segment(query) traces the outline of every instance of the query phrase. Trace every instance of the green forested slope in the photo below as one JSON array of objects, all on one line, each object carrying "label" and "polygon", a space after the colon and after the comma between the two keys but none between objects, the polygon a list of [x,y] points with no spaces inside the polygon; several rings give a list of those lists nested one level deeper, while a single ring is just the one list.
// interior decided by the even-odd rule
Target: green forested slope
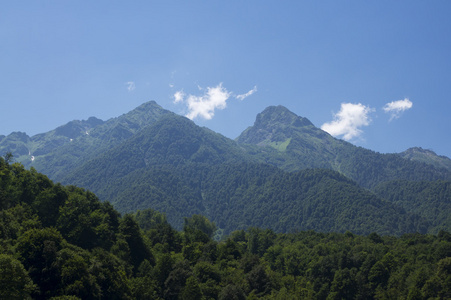
[{"label": "green forested slope", "polygon": [[431,225],[429,232],[436,233],[442,230],[451,231],[451,181],[439,181],[429,182],[425,181],[417,182],[398,180],[379,184],[375,189],[375,193],[381,197],[403,208],[407,211],[418,215],[429,222]]},{"label": "green forested slope", "polygon": [[299,230],[307,230],[343,232],[348,230],[360,234],[367,234],[371,232],[377,232],[381,234],[400,234],[410,232],[426,232],[429,224],[416,215],[408,213],[398,207],[391,205],[365,190],[359,187],[353,182],[336,172],[328,170],[307,170],[291,173],[287,173],[259,165],[241,165],[237,166],[225,166],[214,170],[211,174],[212,178],[203,184],[203,194],[204,204],[208,216],[228,232],[238,227],[244,229],[250,226],[268,227],[278,232],[293,232]]},{"label": "green forested slope", "polygon": [[311,229],[325,232],[330,231],[344,232],[348,230],[357,233],[401,234],[409,232],[427,232],[429,224],[415,214],[407,213],[402,209],[384,201],[359,187],[348,179],[338,173],[328,170],[307,170],[291,173],[284,172],[274,167],[256,164],[222,164],[216,167],[194,163],[183,166],[172,167],[166,166],[158,166],[139,169],[109,182],[100,192],[102,199],[110,199],[116,208],[124,212],[132,212],[139,209],[152,208],[167,213],[169,222],[180,229],[182,219],[193,214],[203,214],[216,222],[226,235],[234,230],[257,226],[264,228],[270,228],[278,232],[288,232]]},{"label": "green forested slope", "polygon": [[350,233],[317,233],[309,231],[278,235],[272,231],[255,228],[233,232],[230,236],[219,242],[212,240],[216,226],[203,216],[195,215],[185,219],[182,231],[176,231],[167,222],[165,216],[153,210],[139,211],[132,215],[121,216],[106,202],[100,202],[94,194],[73,186],[56,185],[45,176],[33,170],[28,171],[18,164],[11,164],[0,156],[0,296],[7,299],[248,299],[449,299],[451,295],[451,234],[442,230],[436,235],[408,234],[400,237],[380,236],[374,233],[363,237]]},{"label": "green forested slope", "polygon": [[142,172],[155,166],[166,167],[182,167],[187,164],[201,164],[212,165],[235,161],[247,161],[247,154],[232,141],[210,130],[196,126],[192,121],[180,116],[168,116],[162,118],[154,124],[147,127],[125,142],[110,150],[86,162],[65,177],[63,182],[86,187],[99,192],[103,195],[103,189],[111,182],[118,180],[132,172]]}]

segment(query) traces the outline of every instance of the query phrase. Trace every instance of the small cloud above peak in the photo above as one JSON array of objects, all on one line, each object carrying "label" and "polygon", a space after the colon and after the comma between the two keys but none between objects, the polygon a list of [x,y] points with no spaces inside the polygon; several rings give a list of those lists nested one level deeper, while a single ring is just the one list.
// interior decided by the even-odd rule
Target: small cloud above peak
[{"label": "small cloud above peak", "polygon": [[371,122],[370,113],[375,110],[360,103],[356,104],[352,103],[342,103],[341,106],[340,111],[334,115],[334,120],[328,123],[324,123],[320,128],[333,136],[343,136],[343,139],[350,140],[361,135],[363,131],[360,128],[364,126],[368,126]]},{"label": "small cloud above peak", "polygon": [[182,89],[174,93],[174,103],[185,103],[188,109],[188,112],[185,116],[190,119],[194,119],[198,117],[208,120],[212,119],[216,109],[224,110],[227,106],[227,100],[231,97],[242,100],[256,92],[257,88],[256,86],[251,90],[245,94],[234,96],[234,92],[228,91],[220,82],[217,86],[204,88],[198,85],[197,88],[202,95],[199,96],[190,94],[186,95]]},{"label": "small cloud above peak", "polygon": [[242,94],[235,96],[237,99],[242,101],[243,100],[256,92],[257,92],[257,86],[253,86],[255,87],[246,93],[244,94]]},{"label": "small cloud above peak", "polygon": [[128,81],[130,82],[126,82],[127,88],[128,91],[130,92],[134,90],[135,90],[136,87],[134,82],[132,81]]},{"label": "small cloud above peak", "polygon": [[207,87],[206,90],[203,89],[198,86],[199,90],[204,92],[202,96],[190,95],[192,94],[187,95],[181,90],[174,93],[174,103],[180,103],[185,102],[188,108],[188,112],[185,116],[190,119],[193,119],[197,117],[201,117],[205,119],[210,120],[214,115],[215,109],[222,109],[226,108],[226,102],[229,98],[231,94],[226,88],[222,86],[222,83],[221,83],[214,87]]},{"label": "small cloud above peak", "polygon": [[383,109],[385,113],[389,113],[391,114],[390,121],[394,119],[399,118],[402,113],[407,110],[411,108],[412,108],[413,104],[408,98],[403,99],[405,100],[399,100],[390,102],[384,105]]},{"label": "small cloud above peak", "polygon": [[183,101],[185,96],[185,92],[184,94],[183,90],[181,90],[174,93],[174,103],[184,102]]}]

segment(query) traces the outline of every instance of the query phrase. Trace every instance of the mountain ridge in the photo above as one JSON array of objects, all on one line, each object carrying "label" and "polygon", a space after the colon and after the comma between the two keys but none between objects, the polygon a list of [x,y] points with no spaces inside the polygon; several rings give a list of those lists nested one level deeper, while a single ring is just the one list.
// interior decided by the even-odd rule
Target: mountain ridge
[{"label": "mountain ridge", "polygon": [[[81,163],[88,158],[96,155],[107,149],[112,147],[132,136],[141,129],[157,120],[162,115],[175,113],[165,110],[154,101],[150,101],[142,104],[129,112],[105,121],[92,117],[85,121],[74,120],[45,133],[39,134],[29,137],[24,133],[21,133],[27,137],[26,142],[18,143],[16,138],[12,143],[8,141],[8,136],[0,141],[0,153],[12,152],[19,161],[27,167],[32,167],[45,174],[53,180],[59,181],[65,174],[69,170]],[[78,132],[75,136],[63,135],[57,135],[57,133],[76,132],[78,128]],[[15,150],[19,148],[20,152]]]}]

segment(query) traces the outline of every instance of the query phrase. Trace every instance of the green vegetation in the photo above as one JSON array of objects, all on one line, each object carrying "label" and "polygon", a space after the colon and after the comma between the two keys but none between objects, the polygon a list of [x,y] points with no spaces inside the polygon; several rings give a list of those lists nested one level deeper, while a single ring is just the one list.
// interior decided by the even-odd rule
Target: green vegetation
[{"label": "green vegetation", "polygon": [[402,181],[398,180],[381,184],[375,188],[375,193],[387,200],[397,205],[402,207],[408,212],[416,214],[420,216],[431,224],[430,233],[436,234],[441,230],[445,230],[450,231],[451,225],[451,181],[435,181],[431,182],[425,181],[418,182],[406,181]]},{"label": "green vegetation", "polygon": [[[184,218],[183,230],[177,231],[168,223],[165,215],[151,209],[143,210],[121,216],[106,202],[100,202],[94,194],[77,187],[55,184],[45,176],[33,170],[28,171],[18,163],[12,164],[0,157],[0,295],[9,299],[303,299],[388,299],[449,299],[451,295],[451,234],[441,230],[437,235],[407,234],[399,237],[383,236],[374,233],[364,236],[351,233],[321,233],[310,231],[281,234],[268,229],[252,228],[235,231],[220,241],[212,240],[217,225],[199,214]],[[254,171],[263,172],[258,168],[248,167]],[[342,176],[332,172],[330,176]],[[295,176],[307,176],[300,173]]]},{"label": "green vegetation", "polygon": [[[117,164],[102,160],[106,164],[99,168],[83,169],[84,176],[78,176],[84,182],[76,183],[88,187],[97,192],[102,199],[109,199],[116,208],[122,212],[133,212],[139,209],[152,208],[167,214],[169,222],[178,229],[182,228],[182,218],[196,214],[203,214],[216,223],[227,234],[238,229],[245,229],[251,226],[270,228],[278,232],[292,232],[298,230],[308,230],[344,232],[348,230],[361,234],[376,232],[380,234],[400,234],[412,232],[428,233],[429,223],[414,213],[407,213],[401,208],[383,200],[363,189],[339,173],[328,170],[310,170],[288,173],[267,165],[240,163],[224,163],[215,167],[203,164],[188,163],[176,166],[144,166],[126,174],[126,167],[114,169]],[[127,157],[127,162],[133,162],[134,149],[115,157]],[[108,171],[108,175],[101,174]]]},{"label": "green vegetation", "polygon": [[270,146],[276,149],[281,152],[287,151],[286,150],[287,146],[290,144],[291,140],[291,138],[289,138],[282,142],[274,142],[270,143]]}]

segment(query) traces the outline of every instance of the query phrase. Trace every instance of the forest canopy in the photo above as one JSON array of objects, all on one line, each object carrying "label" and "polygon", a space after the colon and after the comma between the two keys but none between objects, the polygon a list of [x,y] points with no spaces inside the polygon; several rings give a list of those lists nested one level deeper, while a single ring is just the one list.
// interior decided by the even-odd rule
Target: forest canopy
[{"label": "forest canopy", "polygon": [[372,233],[368,235],[358,235],[348,232],[343,233],[304,231],[289,233],[276,233],[272,230],[254,227],[232,232],[220,241],[214,239],[217,225],[200,214],[183,219],[183,230],[177,231],[168,223],[166,215],[152,209],[141,210],[131,214],[121,215],[107,202],[100,202],[96,195],[79,187],[56,184],[33,169],[27,170],[21,165],[0,157],[0,294],[9,299],[256,299],[367,299],[372,298],[445,299],[451,297],[451,233],[442,230],[436,235],[413,233],[397,237]]}]

